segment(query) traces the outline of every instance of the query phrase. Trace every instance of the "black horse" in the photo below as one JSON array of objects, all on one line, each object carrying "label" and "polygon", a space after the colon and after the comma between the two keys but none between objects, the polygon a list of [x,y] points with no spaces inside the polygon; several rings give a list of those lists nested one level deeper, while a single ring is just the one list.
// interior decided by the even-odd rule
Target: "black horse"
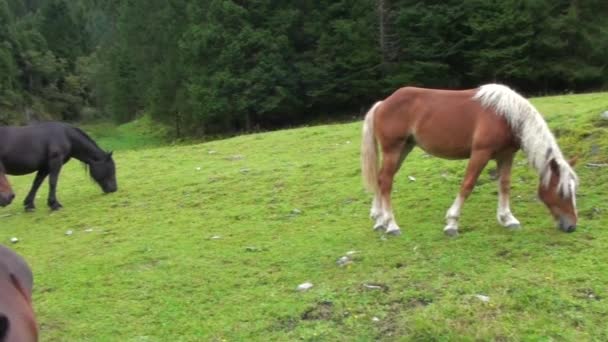
[{"label": "black horse", "polygon": [[56,189],[58,177],[62,166],[72,158],[78,159],[88,166],[90,175],[99,185],[105,193],[115,192],[117,187],[114,161],[112,157],[112,152],[106,153],[82,130],[64,123],[54,122],[45,122],[22,127],[0,126],[0,170],[11,175],[23,175],[37,171],[32,187],[24,201],[25,208],[28,212],[35,208],[34,201],[36,192],[47,175],[49,176],[50,191],[48,197],[48,205],[53,211],[62,207],[56,197]]}]

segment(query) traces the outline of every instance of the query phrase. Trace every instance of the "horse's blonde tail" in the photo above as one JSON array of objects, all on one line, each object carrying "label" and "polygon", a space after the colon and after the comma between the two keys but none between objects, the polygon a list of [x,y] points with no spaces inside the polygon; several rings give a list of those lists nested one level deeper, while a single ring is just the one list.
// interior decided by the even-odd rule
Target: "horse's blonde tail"
[{"label": "horse's blonde tail", "polygon": [[367,190],[376,194],[378,190],[378,155],[377,144],[374,131],[374,114],[377,108],[382,102],[380,101],[373,105],[366,115],[364,120],[362,132],[361,153],[361,166],[363,182]]}]

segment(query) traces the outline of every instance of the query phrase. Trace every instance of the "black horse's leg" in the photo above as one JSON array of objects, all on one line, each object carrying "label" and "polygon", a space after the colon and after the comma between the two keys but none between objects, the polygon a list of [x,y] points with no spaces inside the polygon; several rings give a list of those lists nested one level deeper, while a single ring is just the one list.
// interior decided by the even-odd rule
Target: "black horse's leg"
[{"label": "black horse's leg", "polygon": [[35,196],[40,186],[48,174],[48,170],[39,170],[36,175],[34,180],[30,191],[26,197],[24,201],[25,211],[33,211],[35,208],[34,200],[35,202]]},{"label": "black horse's leg", "polygon": [[49,184],[50,188],[48,198],[48,206],[53,210],[59,210],[62,206],[58,201],[56,197],[56,189],[58,178],[61,168],[63,164],[63,158],[59,154],[51,155],[49,162]]}]

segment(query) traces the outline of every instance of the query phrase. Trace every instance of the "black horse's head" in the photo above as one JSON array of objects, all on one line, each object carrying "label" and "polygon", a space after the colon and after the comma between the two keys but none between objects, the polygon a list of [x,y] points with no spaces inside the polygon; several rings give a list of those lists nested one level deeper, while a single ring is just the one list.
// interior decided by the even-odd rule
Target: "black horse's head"
[{"label": "black horse's head", "polygon": [[95,180],[105,193],[111,193],[117,191],[117,185],[116,176],[115,165],[114,161],[112,157],[112,152],[109,152],[100,160],[92,162],[89,165],[90,173],[91,177]]}]

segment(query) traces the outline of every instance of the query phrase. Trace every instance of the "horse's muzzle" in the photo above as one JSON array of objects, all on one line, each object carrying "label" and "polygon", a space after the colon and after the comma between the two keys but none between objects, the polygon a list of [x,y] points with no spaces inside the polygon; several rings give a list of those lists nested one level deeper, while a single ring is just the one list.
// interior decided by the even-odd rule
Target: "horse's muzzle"
[{"label": "horse's muzzle", "polygon": [[563,231],[563,232],[570,233],[574,232],[576,229],[576,224],[572,223],[569,219],[565,218],[561,217],[558,224],[559,229]]},{"label": "horse's muzzle", "polygon": [[109,187],[105,187],[102,189],[104,193],[109,194],[109,193],[113,193],[117,191],[117,186],[107,186]]},{"label": "horse's muzzle", "polygon": [[11,193],[9,194],[0,194],[0,207],[4,207],[9,205],[13,200],[15,198],[15,194]]}]

